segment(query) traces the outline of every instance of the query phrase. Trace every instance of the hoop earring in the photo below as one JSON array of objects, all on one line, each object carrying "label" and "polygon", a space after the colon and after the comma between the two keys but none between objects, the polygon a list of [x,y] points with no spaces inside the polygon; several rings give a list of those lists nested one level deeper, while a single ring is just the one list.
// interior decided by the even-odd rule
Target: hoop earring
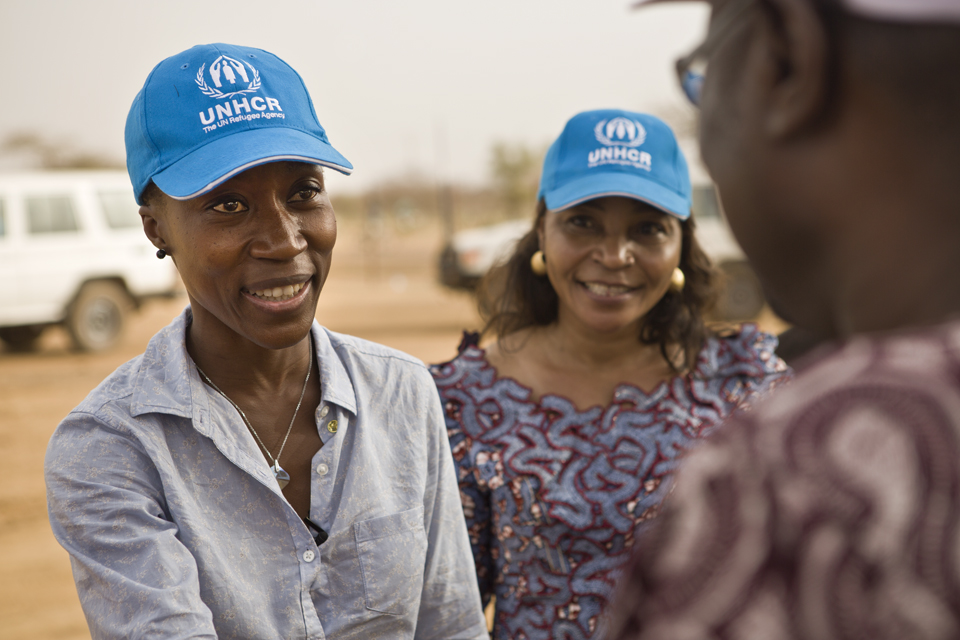
[{"label": "hoop earring", "polygon": [[685,283],[685,277],[683,271],[678,267],[673,270],[671,275],[670,288],[673,291],[679,293],[684,289]]},{"label": "hoop earring", "polygon": [[158,249],[156,253],[156,257],[159,259],[163,259],[167,254],[166,254],[165,250],[161,249]]},{"label": "hoop earring", "polygon": [[538,276],[544,276],[547,272],[545,261],[545,257],[542,251],[538,250],[530,257],[530,266],[533,273]]}]

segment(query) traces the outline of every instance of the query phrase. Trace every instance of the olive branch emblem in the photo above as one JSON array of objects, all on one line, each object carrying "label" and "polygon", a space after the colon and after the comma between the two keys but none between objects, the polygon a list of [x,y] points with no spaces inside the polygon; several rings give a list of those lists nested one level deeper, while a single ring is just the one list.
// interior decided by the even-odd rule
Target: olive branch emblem
[{"label": "olive branch emblem", "polygon": [[247,88],[234,92],[224,93],[217,89],[208,85],[205,81],[203,76],[205,67],[205,63],[203,63],[198,71],[196,78],[196,82],[202,93],[208,96],[216,99],[227,98],[237,95],[254,92],[260,88],[261,84],[259,73],[255,68],[249,65],[253,73],[253,78]]},{"label": "olive branch emblem", "polygon": [[[635,137],[631,140],[614,140],[605,135],[604,128],[607,124],[608,120],[604,119],[597,123],[594,130],[595,136],[599,142],[607,146],[618,145],[629,147],[636,147],[642,145],[646,137],[646,132],[640,123],[634,120],[630,121],[635,128]],[[617,118],[609,122],[614,123],[616,120],[627,121],[623,118]],[[615,123],[623,127],[623,123]]]}]

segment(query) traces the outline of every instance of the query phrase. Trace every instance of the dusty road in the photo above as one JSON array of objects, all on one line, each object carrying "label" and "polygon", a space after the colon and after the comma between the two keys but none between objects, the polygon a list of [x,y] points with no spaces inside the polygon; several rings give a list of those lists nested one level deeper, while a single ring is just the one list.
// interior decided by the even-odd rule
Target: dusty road
[{"label": "dusty road", "polygon": [[[0,353],[0,638],[77,640],[89,638],[71,575],[68,557],[55,541],[47,523],[42,467],[46,445],[58,422],[116,367],[142,352],[149,338],[180,312],[186,302],[186,298],[150,303],[133,316],[124,339],[116,349],[104,354],[73,353],[63,332],[52,328],[43,336],[38,353],[24,354]],[[321,296],[318,318],[327,327],[397,347],[430,363],[452,358],[463,328],[477,328],[479,322],[470,296],[445,290],[434,283],[433,260],[440,242],[438,232],[428,229],[379,241],[363,240],[358,228],[341,227],[333,270]],[[772,316],[766,320],[767,326],[778,329]]]}]

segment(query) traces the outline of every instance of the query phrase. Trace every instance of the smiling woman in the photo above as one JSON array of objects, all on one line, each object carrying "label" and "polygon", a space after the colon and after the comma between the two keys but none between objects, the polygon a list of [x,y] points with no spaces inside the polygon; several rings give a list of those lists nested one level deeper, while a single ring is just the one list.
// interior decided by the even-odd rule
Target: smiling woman
[{"label": "smiling woman", "polygon": [[547,277],[558,298],[558,323],[577,323],[583,328],[605,334],[621,331],[629,332],[632,339],[636,334],[635,321],[644,317],[670,290],[672,275],[679,267],[682,238],[679,220],[646,203],[621,196],[607,196],[593,199],[541,218],[536,232],[540,246],[549,247],[549,261],[544,260]]},{"label": "smiling woman", "polygon": [[486,330],[498,338],[481,349],[478,336],[466,336],[457,359],[431,368],[443,401],[483,599],[496,595],[494,638],[581,639],[601,636],[604,608],[639,527],[656,515],[682,455],[738,408],[790,376],[784,363],[772,353],[777,340],[749,325],[722,337],[704,327],[703,312],[713,293],[712,267],[697,243],[690,214],[691,189],[686,163],[668,126],[650,115],[605,109],[575,115],[546,155],[535,224],[503,266],[491,272],[482,286],[481,310],[488,318]]},{"label": "smiling woman", "polygon": [[253,167],[204,194],[188,200],[175,200],[154,188],[148,191],[142,211],[146,235],[176,263],[191,298],[194,319],[190,340],[214,352],[229,345],[214,343],[222,333],[231,342],[241,338],[265,348],[282,349],[302,340],[311,325],[321,289],[328,274],[337,233],[335,214],[324,186],[322,170],[318,165],[290,161],[269,163]]},{"label": "smiling woman", "polygon": [[[181,275],[191,305],[151,340],[145,353],[118,369],[60,424],[50,443],[45,464],[50,519],[55,536],[69,553],[82,605],[94,638],[172,637],[211,638],[487,638],[441,408],[426,366],[406,354],[322,328],[314,318],[337,238],[336,217],[324,184],[323,166],[348,174],[353,167],[330,143],[298,74],[277,57],[259,49],[218,44],[195,47],[158,64],[133,103],[126,126],[128,166],[145,232],[161,259],[170,256]],[[224,118],[214,123],[203,115],[213,108]],[[275,117],[253,117],[263,104]]]}]

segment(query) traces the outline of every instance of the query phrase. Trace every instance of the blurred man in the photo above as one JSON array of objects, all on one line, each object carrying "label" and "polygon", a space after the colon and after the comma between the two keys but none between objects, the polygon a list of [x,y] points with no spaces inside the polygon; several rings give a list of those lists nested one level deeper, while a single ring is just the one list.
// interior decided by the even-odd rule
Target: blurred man
[{"label": "blurred man", "polygon": [[704,45],[677,65],[686,92],[702,107],[701,142],[704,159],[720,190],[731,226],[759,274],[775,309],[800,327],[831,339],[792,385],[732,423],[688,459],[661,521],[643,543],[623,582],[609,637],[678,640],[708,638],[960,638],[960,191],[960,0],[713,0],[710,29]]}]

